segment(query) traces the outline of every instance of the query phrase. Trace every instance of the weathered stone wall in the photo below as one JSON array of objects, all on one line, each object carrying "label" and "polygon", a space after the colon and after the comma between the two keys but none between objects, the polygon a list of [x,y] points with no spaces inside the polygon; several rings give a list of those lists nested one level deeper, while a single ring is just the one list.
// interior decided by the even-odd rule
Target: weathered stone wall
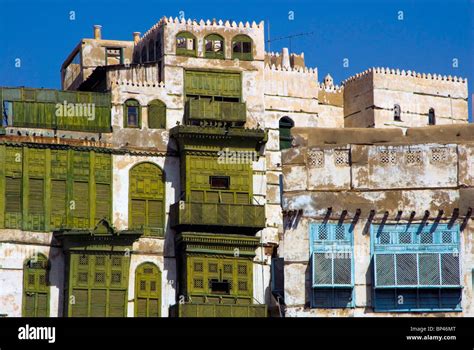
[{"label": "weathered stone wall", "polygon": [[[416,73],[411,71],[403,71],[380,68],[373,68],[344,81],[344,114],[346,127],[415,127],[428,125],[428,112],[431,107],[435,110],[436,124],[451,124],[468,123],[468,112],[467,101],[468,95],[466,79],[456,77]],[[401,121],[394,121],[394,104],[399,104],[401,111]]]},{"label": "weathered stone wall", "polygon": [[[474,134],[471,126],[452,127],[445,132],[444,138],[436,138],[442,127],[416,129],[408,129],[406,137],[400,130],[391,130],[351,129],[338,131],[334,129],[322,130],[295,129],[296,141],[304,145],[284,151],[282,156],[283,184],[283,210],[289,212],[284,221],[284,234],[278,253],[285,258],[285,299],[288,316],[380,316],[407,315],[406,313],[374,313],[371,307],[372,285],[370,228],[371,224],[416,223],[458,223],[461,228],[461,274],[463,289],[462,312],[445,313],[454,316],[474,316],[472,277],[474,265],[474,223],[469,213],[474,203],[473,165],[474,161]],[[354,224],[355,308],[330,310],[309,308],[311,285],[309,232],[309,224],[325,222],[332,223],[344,222]],[[434,314],[410,313],[409,315],[440,315]],[[392,143],[387,136],[393,136]],[[463,130],[464,136],[460,134],[459,129]]]}]

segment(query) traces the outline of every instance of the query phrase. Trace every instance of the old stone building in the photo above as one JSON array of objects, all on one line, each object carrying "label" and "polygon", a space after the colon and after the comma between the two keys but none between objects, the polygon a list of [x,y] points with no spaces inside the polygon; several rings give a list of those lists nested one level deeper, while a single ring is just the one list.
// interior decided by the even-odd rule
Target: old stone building
[{"label": "old stone building", "polygon": [[[407,301],[447,303],[445,309],[471,313],[472,224],[469,218],[473,183],[473,129],[467,125],[467,80],[376,68],[350,78],[339,88],[329,75],[319,83],[317,68],[306,68],[303,54],[265,52],[263,24],[163,18],[142,36],[136,31],[129,41],[102,39],[101,26],[94,26],[94,38],[81,40],[61,66],[62,90],[1,87],[0,191],[0,314],[7,316],[230,316],[311,315],[341,307],[336,314],[362,314],[373,305],[370,292],[374,288],[376,308],[382,310],[401,287]],[[390,274],[382,271],[388,282],[380,288],[370,280],[371,261],[377,261],[380,241],[373,240],[376,224],[400,222],[389,235],[408,232],[415,238],[415,227],[422,227],[424,212],[429,212],[425,222],[432,223],[432,240],[407,258],[408,265],[427,269],[418,259],[437,260],[443,276],[423,270],[430,282],[403,285],[390,284]],[[342,266],[343,283],[317,282],[321,269],[327,273],[327,260],[320,260],[319,229],[337,242],[339,236],[353,254]],[[386,266],[390,257],[392,246],[383,246]],[[449,285],[444,282],[446,268],[451,277]],[[430,124],[457,124],[446,126],[415,127]],[[423,248],[436,253],[425,257]],[[462,262],[458,277],[453,269]],[[450,243],[443,232],[452,233]],[[449,260],[447,253],[459,254]],[[354,267],[355,258],[363,261]]]}]

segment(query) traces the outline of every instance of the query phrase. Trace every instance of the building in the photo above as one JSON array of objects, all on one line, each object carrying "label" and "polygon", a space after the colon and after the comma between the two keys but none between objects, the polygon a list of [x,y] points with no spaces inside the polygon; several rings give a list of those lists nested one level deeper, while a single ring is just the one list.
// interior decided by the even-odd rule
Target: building
[{"label": "building", "polygon": [[[314,191],[343,195],[332,201],[333,213],[337,202],[348,213],[343,199],[353,187],[352,171],[359,134],[372,140],[364,146],[367,153],[380,142],[417,144],[424,150],[439,137],[431,132],[449,133],[448,147],[440,146],[443,162],[459,164],[459,176],[447,170],[448,180],[427,175],[432,183],[421,181],[420,187],[450,187],[448,193],[439,195],[465,219],[465,207],[455,203],[460,198],[469,201],[465,189],[473,175],[468,165],[472,130],[467,124],[467,81],[461,78],[422,76],[417,73],[372,69],[345,82],[344,86],[335,86],[329,74],[320,84],[317,69],[305,66],[304,54],[264,52],[264,24],[163,18],[142,36],[136,31],[130,41],[102,40],[101,27],[95,25],[93,39],[82,39],[61,66],[62,89],[0,88],[2,124],[0,140],[0,314],[7,316],[151,316],[228,316],[241,317],[313,314],[299,293],[305,290],[304,269],[308,269],[310,231],[301,225],[286,227],[295,210],[308,228],[320,219],[296,204]],[[307,182],[305,172],[310,166],[296,156],[317,145],[339,160],[338,166],[321,178],[319,169]],[[418,142],[409,137],[414,127],[429,124],[457,124],[444,127],[431,126]],[[462,285],[463,304],[473,291],[465,280],[451,287],[457,292]],[[381,197],[397,184],[395,176],[390,187],[377,186]],[[427,201],[411,204],[419,216],[419,205],[434,212]],[[466,259],[463,273],[472,267],[472,258],[466,252]],[[360,189],[374,192],[364,181],[361,168]],[[342,294],[355,294],[352,279]],[[349,127],[358,127],[354,141]],[[470,246],[461,241],[458,252]],[[364,202],[364,208],[372,212],[372,206]],[[305,256],[307,262],[294,263]],[[384,127],[388,130],[366,129]]]},{"label": "building", "polygon": [[474,313],[473,297],[474,253],[472,249],[474,189],[473,185],[474,129],[472,124],[407,128],[404,134],[401,129],[319,129],[299,128],[294,130],[297,147],[283,151],[284,207],[284,235],[278,252],[284,260],[284,293],[287,316],[392,316],[400,314],[421,315],[469,316]]}]

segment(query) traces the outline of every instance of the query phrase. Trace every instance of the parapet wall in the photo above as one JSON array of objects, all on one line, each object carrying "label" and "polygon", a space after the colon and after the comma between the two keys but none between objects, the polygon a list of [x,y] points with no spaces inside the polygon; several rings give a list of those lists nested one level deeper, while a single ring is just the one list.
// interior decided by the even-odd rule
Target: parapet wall
[{"label": "parapet wall", "polygon": [[[435,110],[436,124],[447,124],[466,123],[468,119],[467,99],[468,95],[467,78],[426,74],[413,71],[397,70],[386,68],[371,68],[344,81],[344,111],[346,127],[416,127],[428,125],[428,114],[430,109]],[[396,104],[400,106],[401,114],[401,121],[394,120],[394,108]]]}]

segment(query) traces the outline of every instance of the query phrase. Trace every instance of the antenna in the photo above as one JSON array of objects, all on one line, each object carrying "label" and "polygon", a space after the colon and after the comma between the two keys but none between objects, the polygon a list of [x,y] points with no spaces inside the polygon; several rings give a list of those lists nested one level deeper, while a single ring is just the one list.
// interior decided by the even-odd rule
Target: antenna
[{"label": "antenna", "polygon": [[307,32],[299,33],[283,37],[279,37],[274,39],[270,39],[270,33],[269,31],[268,33],[268,38],[269,38],[266,42],[268,43],[269,50],[270,52],[270,42],[287,39],[289,39],[289,50],[291,53],[291,42],[293,38],[297,37],[313,35],[315,33],[313,32]]}]

